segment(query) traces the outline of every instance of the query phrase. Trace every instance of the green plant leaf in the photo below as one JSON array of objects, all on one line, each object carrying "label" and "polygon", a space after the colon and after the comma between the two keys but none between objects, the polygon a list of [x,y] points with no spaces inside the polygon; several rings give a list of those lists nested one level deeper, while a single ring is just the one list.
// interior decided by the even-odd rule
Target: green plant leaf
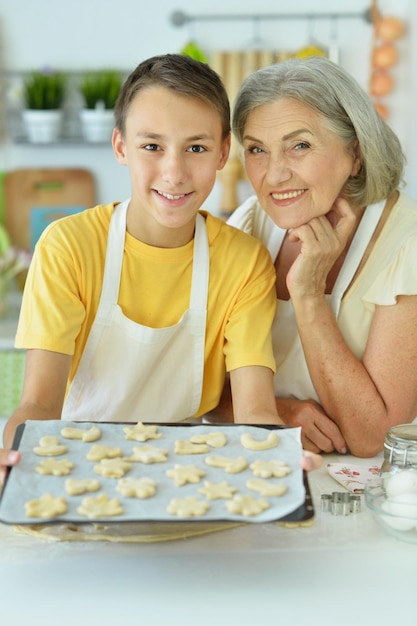
[{"label": "green plant leaf", "polygon": [[97,108],[100,102],[103,109],[113,109],[121,88],[122,84],[121,74],[115,70],[98,70],[85,73],[82,78],[80,89],[83,96],[86,108],[91,109]]},{"label": "green plant leaf", "polygon": [[48,110],[58,109],[62,106],[65,94],[65,90],[67,78],[65,74],[60,72],[50,72],[32,71],[24,80],[24,100],[27,109]]},{"label": "green plant leaf", "polygon": [[207,64],[208,60],[204,52],[194,41],[190,41],[185,45],[181,51],[182,55],[191,57],[193,59]]}]

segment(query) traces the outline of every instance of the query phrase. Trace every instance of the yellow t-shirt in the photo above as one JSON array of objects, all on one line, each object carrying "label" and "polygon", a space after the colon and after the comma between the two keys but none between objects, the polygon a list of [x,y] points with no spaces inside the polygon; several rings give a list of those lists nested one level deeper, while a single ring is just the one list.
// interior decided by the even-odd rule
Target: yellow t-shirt
[{"label": "yellow t-shirt", "polygon": [[[68,388],[76,371],[96,313],[101,293],[108,231],[114,204],[98,206],[52,223],[38,241],[26,282],[15,345],[19,348],[48,350],[73,355],[68,384]],[[268,252],[260,242],[202,211],[206,219],[210,256],[210,268],[203,390],[200,408],[196,415],[201,415],[217,406],[223,385],[225,368],[229,371],[243,366],[258,365],[275,369],[270,330],[276,306],[275,291],[275,271]],[[120,290],[118,302],[126,316],[137,323],[155,328],[176,324],[189,306],[194,240],[179,248],[156,248],[143,243],[126,233]]]}]

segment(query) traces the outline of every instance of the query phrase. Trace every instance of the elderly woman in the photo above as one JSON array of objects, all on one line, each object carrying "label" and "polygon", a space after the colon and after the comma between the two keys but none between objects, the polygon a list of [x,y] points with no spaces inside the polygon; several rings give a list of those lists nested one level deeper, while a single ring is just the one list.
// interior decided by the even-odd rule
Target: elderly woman
[{"label": "elderly woman", "polygon": [[244,82],[236,99],[233,120],[233,130],[243,149],[246,172],[256,194],[233,213],[229,223],[257,237],[267,246],[276,267],[277,308],[273,334],[276,361],[275,392],[279,414],[288,426],[302,426],[304,448],[314,451],[348,451],[357,456],[372,456],[382,449],[385,432],[393,424],[411,422],[417,414],[417,203],[399,191],[404,167],[404,156],[398,139],[391,129],[377,114],[369,97],[345,70],[323,57],[312,57],[306,60],[292,60],[258,70]]}]

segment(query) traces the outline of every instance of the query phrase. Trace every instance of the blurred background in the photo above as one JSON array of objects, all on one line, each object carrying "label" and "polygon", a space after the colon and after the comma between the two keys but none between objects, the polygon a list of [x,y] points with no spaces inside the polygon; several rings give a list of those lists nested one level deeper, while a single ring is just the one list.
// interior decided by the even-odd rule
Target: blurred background
[{"label": "blurred background", "polygon": [[[14,338],[27,266],[36,240],[47,223],[64,215],[97,204],[129,198],[130,186],[127,169],[117,163],[111,147],[112,103],[108,90],[114,91],[114,73],[122,80],[144,59],[162,53],[185,53],[205,59],[223,76],[231,101],[245,75],[258,67],[293,56],[325,55],[347,69],[373,98],[375,105],[400,138],[407,158],[406,191],[417,199],[417,117],[415,113],[417,101],[417,44],[417,3],[411,0],[256,0],[159,0],[149,3],[127,0],[108,2],[101,0],[36,0],[1,0],[0,11],[0,416],[8,416],[17,406],[21,391],[25,360],[24,351],[14,350]],[[251,193],[234,146],[228,164],[220,174],[204,208],[216,215],[226,216]],[[58,86],[45,88],[45,76],[65,76],[64,98],[59,108],[60,125],[57,139],[47,139],[43,120],[41,131],[27,127],[27,116],[44,117]],[[29,102],[27,82],[34,71],[36,75],[32,91],[34,96],[42,92],[44,99],[33,98],[41,110],[33,112]],[[110,115],[111,127],[99,138],[90,118],[106,119]],[[88,99],[100,93],[99,106],[99,111],[88,109]],[[384,33],[376,32],[375,14],[385,21]],[[88,79],[104,72],[99,87]]]},{"label": "blurred background", "polygon": [[[376,43],[374,28],[368,17],[373,3],[369,0],[294,0],[290,3],[283,0],[227,0],[156,0],[152,3],[140,3],[135,0],[120,0],[112,3],[99,0],[74,0],[66,3],[55,0],[2,0],[0,11],[0,69],[2,100],[0,151],[0,169],[2,173],[21,168],[86,168],[94,179],[96,203],[122,200],[129,196],[129,182],[126,169],[116,163],[109,141],[97,143],[83,141],[74,123],[69,137],[50,144],[40,144],[28,142],[19,126],[22,103],[22,78],[28,71],[46,69],[67,72],[70,77],[79,79],[85,71],[113,68],[126,75],[143,59],[156,54],[181,51],[192,42],[218,69],[220,52],[264,52],[263,60],[318,50],[337,60],[368,90],[372,68],[372,49]],[[378,99],[388,112],[388,120],[401,139],[408,160],[407,175],[407,191],[417,198],[417,150],[416,133],[417,73],[413,68],[417,58],[416,40],[417,4],[411,0],[378,0],[377,7],[382,15],[399,17],[405,26],[405,32],[395,40],[397,59],[389,69],[391,81],[390,90]],[[205,207],[215,214],[219,213],[223,190],[218,182]],[[247,183],[241,179],[236,181],[236,192],[239,202],[250,193]],[[231,99],[236,82],[229,86]]]}]

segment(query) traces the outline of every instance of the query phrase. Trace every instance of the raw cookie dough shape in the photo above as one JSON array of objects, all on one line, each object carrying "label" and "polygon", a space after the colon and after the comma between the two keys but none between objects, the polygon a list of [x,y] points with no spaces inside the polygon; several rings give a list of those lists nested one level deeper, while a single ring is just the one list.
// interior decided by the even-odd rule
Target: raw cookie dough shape
[{"label": "raw cookie dough shape", "polygon": [[279,441],[279,437],[275,431],[270,431],[266,439],[260,441],[253,438],[252,434],[248,433],[243,433],[240,439],[241,444],[244,448],[255,451],[260,451],[270,449],[277,446]]},{"label": "raw cookie dough shape", "polygon": [[96,491],[100,489],[100,483],[97,479],[93,478],[81,479],[70,479],[65,480],[65,487],[67,494],[73,496],[77,495],[81,495],[88,492],[92,492]]},{"label": "raw cookie dough shape", "polygon": [[119,543],[147,543],[176,541],[218,532],[223,532],[238,527],[246,525],[247,521],[231,522],[206,522],[193,520],[188,524],[183,520],[178,521],[150,522],[124,522],[120,523],[113,521],[107,524],[90,522],[71,524],[58,523],[14,525],[14,529],[19,532],[41,540],[54,541],[66,541],[89,542],[93,541]]},{"label": "raw cookie dough shape", "polygon": [[211,433],[193,435],[190,439],[191,443],[201,444],[206,443],[208,446],[216,448],[225,447],[227,440],[225,434],[221,431],[209,432]]},{"label": "raw cookie dough shape", "polygon": [[61,431],[61,436],[67,439],[78,439],[83,441],[87,443],[95,441],[101,438],[101,430],[95,425],[88,429],[88,430],[80,428],[70,427],[64,427]]},{"label": "raw cookie dough shape", "polygon": [[237,494],[225,504],[230,513],[239,514],[245,516],[254,516],[259,514],[270,507],[269,503],[265,498],[255,499],[254,496]]},{"label": "raw cookie dough shape", "polygon": [[194,454],[200,454],[207,453],[209,450],[208,446],[204,443],[200,444],[196,443],[193,443],[189,440],[175,440],[175,454],[187,455]]},{"label": "raw cookie dough shape", "polygon": [[248,463],[244,457],[228,458],[216,455],[210,455],[204,460],[207,465],[211,467],[222,468],[228,473],[239,473],[247,467]]},{"label": "raw cookie dough shape", "polygon": [[182,465],[176,464],[173,468],[167,470],[166,474],[169,478],[173,478],[176,486],[179,487],[184,485],[188,483],[192,483],[194,484],[200,482],[201,478],[207,475],[205,471],[193,465]]},{"label": "raw cookie dough shape", "polygon": [[66,453],[68,450],[67,446],[60,444],[59,439],[53,436],[43,436],[39,441],[39,446],[37,446],[33,449],[34,453],[40,456],[58,456]]},{"label": "raw cookie dough shape", "polygon": [[93,445],[87,453],[86,458],[91,461],[100,461],[103,459],[113,459],[118,457],[122,457],[123,453],[121,448],[103,445]]},{"label": "raw cookie dough shape", "polygon": [[134,447],[132,451],[134,453],[130,456],[125,458],[125,460],[133,462],[139,462],[147,464],[158,463],[167,461],[168,450],[164,450],[150,445],[140,446]]},{"label": "raw cookie dough shape", "polygon": [[220,499],[230,499],[237,490],[235,486],[230,485],[225,481],[218,483],[213,483],[209,481],[205,481],[204,485],[205,486],[197,490],[209,500]]},{"label": "raw cookie dough shape", "polygon": [[268,478],[272,477],[281,478],[286,476],[291,473],[291,469],[288,466],[284,461],[274,460],[264,461],[259,459],[250,464],[250,468],[255,476],[262,478]]},{"label": "raw cookie dough shape", "polygon": [[131,469],[131,464],[123,459],[121,458],[117,458],[113,459],[102,459],[99,465],[94,465],[94,471],[104,477],[113,478],[120,478],[124,476],[126,472]]},{"label": "raw cookie dough shape", "polygon": [[67,504],[65,498],[61,497],[55,497],[48,493],[43,495],[38,499],[31,500],[24,504],[27,517],[32,517],[44,519],[50,519],[67,512]]},{"label": "raw cookie dough shape", "polygon": [[271,483],[266,480],[259,478],[255,478],[253,479],[249,479],[246,483],[246,487],[251,490],[259,493],[263,496],[275,496],[279,497],[285,494],[288,490],[287,486],[283,483],[275,484]]},{"label": "raw cookie dough shape", "polygon": [[125,435],[127,440],[132,440],[140,442],[144,442],[150,439],[158,439],[162,437],[162,434],[157,432],[159,427],[156,425],[145,425],[139,421],[134,427],[127,427],[123,428]]},{"label": "raw cookie dough shape", "polygon": [[57,459],[52,458],[48,459],[44,459],[40,462],[39,466],[35,468],[35,471],[42,475],[46,475],[61,476],[68,475],[74,467],[73,463],[68,459]]},{"label": "raw cookie dough shape", "polygon": [[184,498],[175,498],[171,500],[167,508],[167,512],[182,518],[188,518],[198,516],[203,516],[208,511],[209,507],[208,503],[192,496]]},{"label": "raw cookie dough shape", "polygon": [[102,494],[96,497],[86,497],[76,511],[81,515],[82,515],[92,519],[96,518],[109,517],[121,515],[124,513],[123,507],[117,498],[112,499],[111,500],[107,494]]},{"label": "raw cookie dough shape", "polygon": [[157,486],[155,481],[147,477],[135,478],[130,477],[126,478],[119,479],[116,489],[117,492],[126,497],[131,497],[145,499],[154,496],[156,492]]}]

